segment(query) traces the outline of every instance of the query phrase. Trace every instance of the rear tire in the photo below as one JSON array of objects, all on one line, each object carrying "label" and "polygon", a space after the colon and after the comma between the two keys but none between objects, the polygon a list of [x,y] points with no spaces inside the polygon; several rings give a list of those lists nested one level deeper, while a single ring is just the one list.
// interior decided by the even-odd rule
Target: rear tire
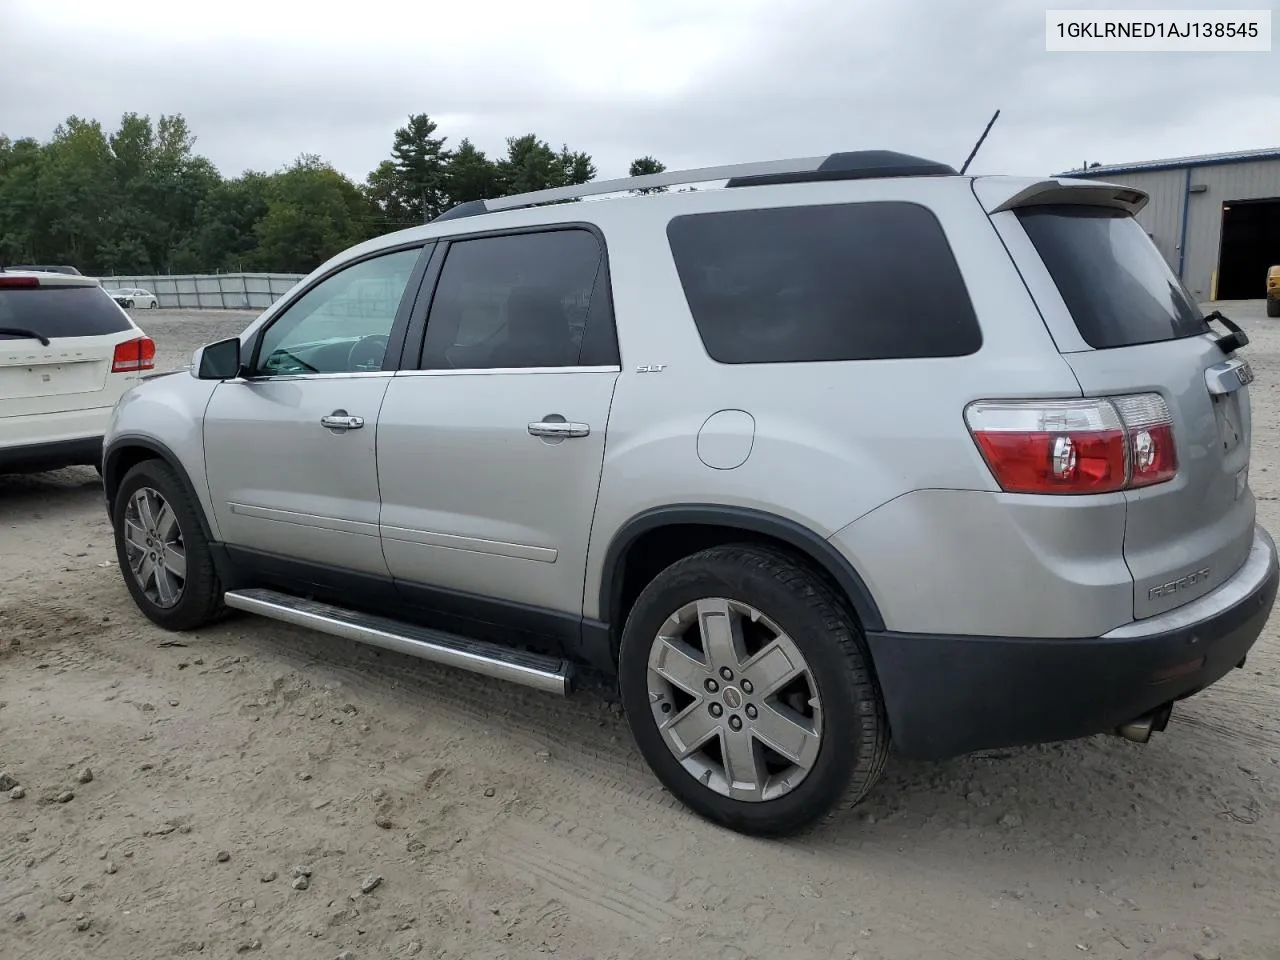
[{"label": "rear tire", "polygon": [[1275,318],[1280,317],[1280,299],[1268,299],[1266,305],[1266,310],[1268,318]]},{"label": "rear tire", "polygon": [[154,458],[135,465],[123,477],[111,509],[118,560],[127,588],[144,616],[165,629],[179,631],[198,628],[216,620],[225,612],[222,589],[200,518],[199,508],[171,466]]},{"label": "rear tire", "polygon": [[153,299],[150,303],[148,309],[158,309],[158,301]]},{"label": "rear tire", "polygon": [[[890,745],[888,720],[863,636],[844,603],[821,578],[783,552],[751,545],[731,545],[708,549],[669,566],[643,590],[627,619],[619,653],[620,696],[633,734],[645,759],[665,786],[698,815],[742,833],[774,837],[797,832],[841,804],[853,805],[868,793],[883,771]],[[777,751],[763,736],[788,745]],[[779,678],[795,676],[772,694]]]}]

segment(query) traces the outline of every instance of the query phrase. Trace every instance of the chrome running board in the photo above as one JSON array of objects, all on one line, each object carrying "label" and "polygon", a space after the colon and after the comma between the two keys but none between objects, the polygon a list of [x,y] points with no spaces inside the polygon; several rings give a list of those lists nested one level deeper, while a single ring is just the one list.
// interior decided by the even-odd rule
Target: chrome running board
[{"label": "chrome running board", "polygon": [[253,588],[226,592],[224,602],[229,607],[331,635],[372,645],[422,659],[462,669],[562,696],[568,695],[572,688],[573,668],[569,661],[549,656],[521,651],[391,619],[357,612],[265,589]]}]

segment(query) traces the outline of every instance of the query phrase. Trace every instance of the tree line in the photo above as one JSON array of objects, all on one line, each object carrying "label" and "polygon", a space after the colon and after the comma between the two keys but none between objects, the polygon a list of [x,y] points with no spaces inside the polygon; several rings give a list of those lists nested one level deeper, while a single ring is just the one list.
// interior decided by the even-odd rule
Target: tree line
[{"label": "tree line", "polygon": [[[589,154],[563,146],[558,150],[534,134],[506,138],[506,154],[491,158],[465,137],[452,148],[428,114],[415,114],[394,133],[390,155],[358,185],[316,155],[304,154],[276,172],[247,171],[230,179],[194,150],[196,139],[182,115],[151,117],[126,112],[116,130],[108,133],[98,121],[71,116],[45,141],[0,135],[0,266],[17,263],[72,264],[88,275],[170,274],[248,271],[304,273],[353,243],[429,220],[456,203],[587,182],[598,172]],[[632,176],[665,170],[660,162],[646,155],[630,164]]]}]

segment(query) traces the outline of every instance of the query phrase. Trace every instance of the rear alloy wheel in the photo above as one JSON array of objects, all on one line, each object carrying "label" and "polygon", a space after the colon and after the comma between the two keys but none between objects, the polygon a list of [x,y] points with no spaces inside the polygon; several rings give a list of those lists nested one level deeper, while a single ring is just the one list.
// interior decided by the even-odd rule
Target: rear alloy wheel
[{"label": "rear alloy wheel", "polygon": [[187,630],[209,623],[222,613],[222,590],[197,512],[198,508],[171,467],[160,460],[147,460],[128,470],[116,494],[112,511],[118,560],[126,585],[141,611],[155,623],[170,630]]},{"label": "rear alloy wheel", "polygon": [[148,309],[158,309],[158,300],[153,299],[150,303]]},{"label": "rear alloy wheel", "polygon": [[746,545],[712,548],[678,562],[661,573],[639,596],[625,627],[619,660],[620,692],[633,734],[645,757],[665,786],[700,815],[742,832],[765,835],[793,834],[833,808],[846,796],[854,803],[871,789],[883,769],[889,746],[888,723],[861,634],[840,600],[823,580],[787,555],[769,548]]},{"label": "rear alloy wheel", "polygon": [[[808,664],[794,642],[782,629],[749,604],[718,597],[688,603],[670,616],[651,645],[647,676],[649,706],[664,742],[689,775],[720,795],[753,802],[781,797],[801,784],[816,762],[823,731],[821,698]],[[748,653],[747,644],[753,632],[757,653]]]}]

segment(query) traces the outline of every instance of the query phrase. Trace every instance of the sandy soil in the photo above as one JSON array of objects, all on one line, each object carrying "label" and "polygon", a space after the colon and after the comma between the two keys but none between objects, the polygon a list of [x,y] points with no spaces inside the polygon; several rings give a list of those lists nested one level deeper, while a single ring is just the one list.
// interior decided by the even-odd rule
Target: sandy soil
[{"label": "sandy soil", "polygon": [[[1246,667],[1177,709],[1168,732],[1144,747],[1107,737],[927,764],[894,761],[872,797],[799,840],[765,843],[718,830],[691,816],[662,790],[640,759],[609,692],[602,685],[563,700],[256,619],[242,618],[194,635],[167,635],[142,620],[121,583],[95,475],[72,470],[0,481],[0,764],[26,791],[20,800],[0,795],[0,958],[123,960],[192,956],[511,958],[863,958],[1280,958],[1280,639],[1273,621]],[[1255,304],[1231,306],[1254,338],[1254,485],[1263,522],[1280,531],[1280,331]],[[238,331],[246,319],[163,313],[139,319],[161,344],[162,366],[184,363],[193,345]]]}]

